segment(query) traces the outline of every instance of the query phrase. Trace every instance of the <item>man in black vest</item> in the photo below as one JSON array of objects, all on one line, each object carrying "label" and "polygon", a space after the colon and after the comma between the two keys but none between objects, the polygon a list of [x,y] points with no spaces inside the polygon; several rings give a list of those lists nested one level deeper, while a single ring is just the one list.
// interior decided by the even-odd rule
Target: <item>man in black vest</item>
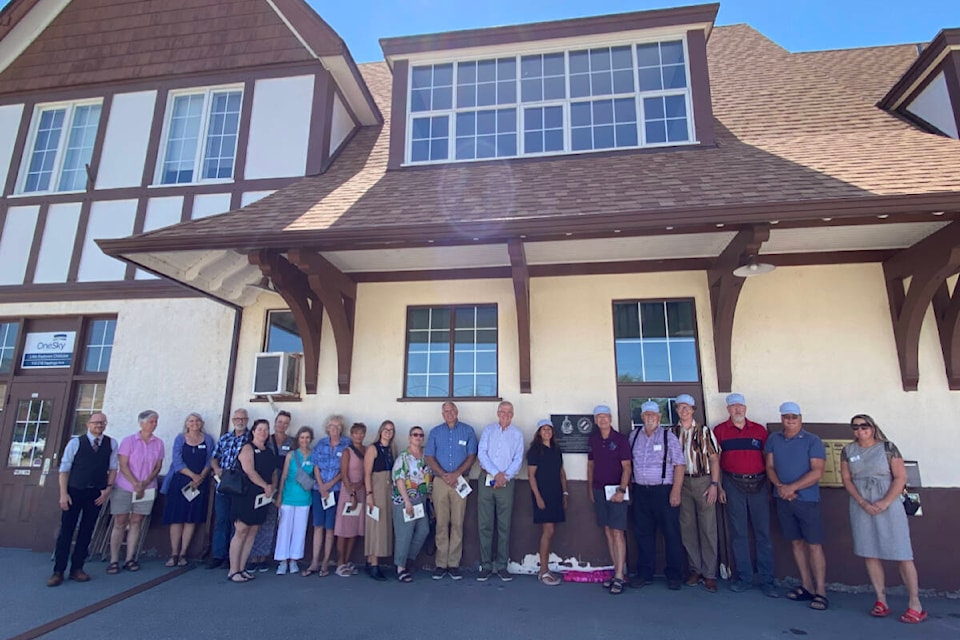
[{"label": "man in black vest", "polygon": [[83,569],[92,535],[101,507],[109,498],[118,469],[116,441],[103,435],[108,420],[104,413],[94,413],[88,418],[86,434],[71,438],[64,451],[59,470],[60,507],[62,511],[60,530],[56,545],[54,572],[47,582],[50,587],[59,586],[63,582],[73,535],[79,520],[79,529],[71,561],[70,579],[79,582],[87,582],[91,578]]}]

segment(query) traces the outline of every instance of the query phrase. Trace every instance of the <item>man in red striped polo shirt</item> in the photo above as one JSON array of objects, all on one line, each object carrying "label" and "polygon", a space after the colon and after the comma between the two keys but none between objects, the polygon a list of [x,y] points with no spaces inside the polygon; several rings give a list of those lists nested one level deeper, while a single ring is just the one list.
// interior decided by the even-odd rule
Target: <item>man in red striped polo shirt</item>
[{"label": "man in red striped polo shirt", "polygon": [[779,595],[774,583],[774,565],[769,523],[770,515],[770,499],[763,452],[768,433],[764,426],[746,419],[746,406],[744,396],[738,393],[731,393],[725,398],[730,419],[714,427],[714,435],[721,448],[720,466],[723,473],[719,499],[726,507],[730,526],[735,567],[735,578],[730,587],[735,593],[745,591],[753,587],[754,575],[751,559],[748,521],[752,526],[756,547],[756,570],[762,591],[768,596],[775,598]]}]

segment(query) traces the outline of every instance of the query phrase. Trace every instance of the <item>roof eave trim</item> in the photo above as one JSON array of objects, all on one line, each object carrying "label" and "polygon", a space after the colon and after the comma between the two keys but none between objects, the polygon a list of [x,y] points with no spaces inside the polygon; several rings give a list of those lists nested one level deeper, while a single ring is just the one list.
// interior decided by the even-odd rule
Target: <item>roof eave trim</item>
[{"label": "roof eave trim", "polygon": [[904,102],[913,95],[918,88],[951,52],[960,50],[960,28],[942,29],[929,45],[922,51],[914,62],[881,100],[877,103],[878,107],[890,111],[896,110],[903,106]]}]

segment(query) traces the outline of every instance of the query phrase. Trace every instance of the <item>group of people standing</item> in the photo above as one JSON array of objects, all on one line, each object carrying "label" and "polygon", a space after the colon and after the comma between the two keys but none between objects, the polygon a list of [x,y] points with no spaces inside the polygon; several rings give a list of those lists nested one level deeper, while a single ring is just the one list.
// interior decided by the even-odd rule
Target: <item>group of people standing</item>
[{"label": "group of people standing", "polygon": [[[460,421],[455,403],[442,404],[443,421],[427,434],[420,425],[409,428],[409,446],[398,454],[393,421],[383,421],[372,444],[364,446],[367,426],[354,422],[344,439],[345,418],[330,415],[319,442],[308,425],[288,436],[291,414],[281,410],[271,432],[268,420],[250,421],[245,408],[232,413],[232,429],[214,442],[199,415],[191,413],[173,443],[171,467],[159,490],[167,496],[163,519],[170,531],[169,567],[183,566],[197,524],[205,521],[210,488],[215,482],[211,569],[227,564],[230,582],[249,582],[274,559],[277,574],[330,575],[334,545],[337,549],[336,575],[346,578],[360,571],[350,560],[358,537],[363,537],[367,575],[376,580],[387,580],[378,562],[392,553],[398,581],[412,582],[416,558],[428,536],[431,509],[436,520],[434,579],[462,580],[463,525],[472,466],[479,461],[477,512],[481,562],[477,581],[513,579],[507,568],[515,483],[526,456],[534,522],[541,525],[538,580],[555,587],[562,579],[548,568],[555,525],[564,522],[569,495],[562,457],[550,420],[541,420],[528,448],[515,424],[513,404],[499,402],[496,421],[484,428],[478,441],[474,427]],[[651,400],[641,404],[641,425],[626,436],[614,427],[610,407],[597,405],[589,444],[587,483],[598,526],[604,531],[614,571],[604,585],[614,596],[628,587],[625,532],[632,519],[637,547],[636,588],[653,581],[658,531],[664,539],[667,587],[681,589],[684,554],[689,571],[685,584],[716,592],[718,564],[716,503],[726,504],[735,566],[732,591],[743,592],[757,582],[766,596],[778,597],[769,527],[771,486],[782,533],[790,541],[802,584],[785,595],[819,610],[827,609],[823,526],[818,485],[826,454],[820,438],[804,429],[799,405],[790,401],[779,406],[783,430],[772,433],[746,417],[745,397],[734,392],[726,397],[729,419],[713,428],[695,423],[695,399],[684,393],[675,399],[678,424],[661,428],[661,407]],[[87,433],[70,440],[61,460],[59,480],[62,518],[50,587],[63,583],[73,532],[80,523],[68,578],[83,583],[91,578],[83,569],[96,515],[108,500],[114,517],[108,573],[139,570],[136,555],[143,517],[151,512],[165,448],[155,435],[158,413],[144,410],[138,417],[140,430],[119,443],[103,434],[107,416],[95,412],[87,422]],[[907,479],[902,457],[869,416],[859,414],[851,420],[855,440],[842,451],[841,474],[848,494],[855,550],[864,560],[877,597],[871,616],[889,615],[881,559],[897,560],[910,600],[901,622],[921,623],[927,616],[920,603],[905,511],[897,505]],[[300,566],[312,512],[313,550],[309,566]],[[126,539],[126,561],[120,566],[119,550]]]}]

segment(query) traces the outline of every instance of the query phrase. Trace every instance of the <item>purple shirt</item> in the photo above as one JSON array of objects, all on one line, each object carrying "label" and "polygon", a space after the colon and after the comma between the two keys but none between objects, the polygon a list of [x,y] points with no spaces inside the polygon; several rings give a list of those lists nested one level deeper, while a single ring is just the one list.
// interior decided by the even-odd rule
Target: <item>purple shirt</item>
[{"label": "purple shirt", "polygon": [[629,443],[626,437],[618,431],[611,429],[608,439],[603,439],[600,434],[600,430],[596,429],[591,434],[588,442],[590,447],[587,460],[594,461],[592,489],[602,489],[606,485],[620,485],[622,473],[622,461],[630,459]]},{"label": "purple shirt", "polygon": [[[675,465],[685,466],[685,457],[678,438],[668,429],[658,428],[650,437],[641,426],[630,433],[629,444],[632,453],[633,471],[633,482],[640,485],[669,485],[673,483]],[[665,453],[663,449],[664,441],[664,431],[667,437],[666,470],[664,475],[663,465]]]},{"label": "purple shirt", "polygon": [[[160,439],[152,435],[145,443],[138,432],[123,439],[118,450],[118,455],[128,456],[128,467],[133,476],[140,480],[147,478],[151,473],[158,461],[162,461],[164,454],[164,445]],[[118,487],[132,493],[135,489],[122,473],[118,473],[116,483]],[[157,488],[157,482],[155,478],[145,489]]]}]

